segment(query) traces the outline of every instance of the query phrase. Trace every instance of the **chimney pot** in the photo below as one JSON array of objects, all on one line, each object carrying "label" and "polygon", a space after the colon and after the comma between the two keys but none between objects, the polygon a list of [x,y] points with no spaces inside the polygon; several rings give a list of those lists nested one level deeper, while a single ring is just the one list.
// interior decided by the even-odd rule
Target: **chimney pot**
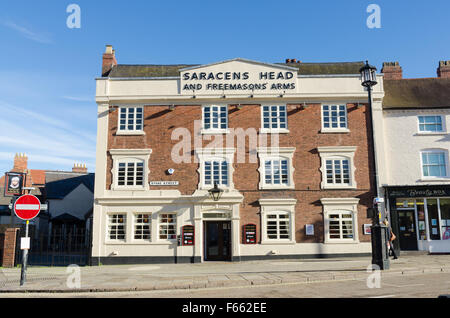
[{"label": "chimney pot", "polygon": [[86,164],[74,163],[74,165],[72,169],[72,172],[79,173],[86,173],[88,172]]}]

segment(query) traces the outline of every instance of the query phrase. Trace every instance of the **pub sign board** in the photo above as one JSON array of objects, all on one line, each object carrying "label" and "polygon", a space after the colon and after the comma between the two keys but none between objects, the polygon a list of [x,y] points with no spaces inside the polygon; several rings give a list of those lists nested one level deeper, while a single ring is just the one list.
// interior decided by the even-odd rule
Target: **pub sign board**
[{"label": "pub sign board", "polygon": [[189,67],[180,70],[180,92],[183,94],[190,94],[209,95],[220,94],[225,95],[269,93],[283,93],[296,92],[298,86],[297,82],[298,72],[298,68],[294,67],[264,63],[239,58],[236,59],[205,65]]},{"label": "pub sign board", "polygon": [[191,225],[187,225],[182,227],[182,242],[181,242],[183,246],[190,246],[194,245],[195,239],[194,228],[195,227]]},{"label": "pub sign board", "polygon": [[4,186],[5,192],[5,196],[18,196],[22,195],[22,190],[23,186],[25,183],[25,176],[27,176],[23,173],[22,173],[9,172],[5,173],[5,188]]},{"label": "pub sign board", "polygon": [[254,224],[247,224],[243,226],[243,244],[256,244],[256,225]]}]

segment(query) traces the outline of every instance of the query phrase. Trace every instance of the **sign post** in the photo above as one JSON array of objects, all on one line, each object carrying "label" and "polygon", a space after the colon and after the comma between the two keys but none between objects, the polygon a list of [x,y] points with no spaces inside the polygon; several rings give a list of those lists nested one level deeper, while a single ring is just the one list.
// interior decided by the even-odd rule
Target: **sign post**
[{"label": "sign post", "polygon": [[41,204],[38,198],[32,195],[24,195],[19,197],[14,204],[14,211],[17,217],[21,219],[26,221],[26,232],[25,237],[23,241],[28,243],[20,248],[23,249],[22,262],[21,275],[20,286],[24,285],[26,281],[26,273],[27,267],[28,251],[30,247],[28,241],[29,241],[29,221],[35,218],[39,213],[41,209]]}]

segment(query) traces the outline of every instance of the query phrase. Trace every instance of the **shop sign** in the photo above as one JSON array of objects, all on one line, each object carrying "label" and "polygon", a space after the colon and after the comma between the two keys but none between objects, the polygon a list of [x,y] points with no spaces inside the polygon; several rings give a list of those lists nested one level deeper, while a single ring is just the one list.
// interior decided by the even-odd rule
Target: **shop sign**
[{"label": "shop sign", "polygon": [[297,90],[297,72],[296,68],[290,67],[282,67],[238,59],[214,65],[206,65],[202,67],[187,69],[182,70],[180,74],[180,89],[182,94],[216,94],[218,93],[226,95],[232,94],[253,93],[258,94],[258,92],[271,93],[287,93]]},{"label": "shop sign", "polygon": [[409,197],[413,198],[434,197],[443,197],[450,196],[450,188],[408,188],[390,189],[388,188],[389,197],[394,198],[404,198]]}]

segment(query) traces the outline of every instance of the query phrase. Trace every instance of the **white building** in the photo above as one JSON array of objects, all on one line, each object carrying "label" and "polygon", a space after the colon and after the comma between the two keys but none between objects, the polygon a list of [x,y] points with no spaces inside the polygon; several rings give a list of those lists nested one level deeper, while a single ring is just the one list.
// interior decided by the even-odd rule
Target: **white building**
[{"label": "white building", "polygon": [[[359,71],[364,62],[332,63],[298,63],[292,60],[276,64],[263,63],[239,58],[205,65],[131,65],[117,64],[112,46],[108,46],[103,58],[102,78],[97,78],[96,100],[98,107],[98,124],[94,205],[92,263],[112,264],[164,262],[199,262],[213,260],[249,260],[256,259],[371,255],[370,233],[364,231],[371,222],[365,215],[372,202],[377,188],[370,177],[373,157],[369,120],[368,95],[362,86]],[[206,152],[207,140],[216,142],[241,128],[260,136],[278,136],[280,143],[275,153],[273,144],[255,145],[244,139],[244,154],[255,155],[255,162],[239,161],[240,146],[219,144],[213,152]],[[178,148],[181,130],[195,136],[192,149]],[[373,93],[375,107],[381,109],[383,94],[382,76],[378,76],[380,85],[376,86]],[[219,201],[212,201],[207,192],[213,188],[213,179],[224,192]],[[189,162],[174,162],[172,149],[183,150]]]},{"label": "white building", "polygon": [[441,62],[438,70],[439,78],[402,79],[401,69],[397,63],[385,63],[382,71],[385,73],[384,85],[385,95],[383,102],[383,109],[376,112],[374,119],[379,182],[380,190],[386,197],[386,207],[393,230],[398,239],[393,243],[401,250],[421,250],[433,253],[450,253],[450,164],[449,160],[450,140],[450,79],[441,76],[448,73],[444,69],[448,64]]}]

